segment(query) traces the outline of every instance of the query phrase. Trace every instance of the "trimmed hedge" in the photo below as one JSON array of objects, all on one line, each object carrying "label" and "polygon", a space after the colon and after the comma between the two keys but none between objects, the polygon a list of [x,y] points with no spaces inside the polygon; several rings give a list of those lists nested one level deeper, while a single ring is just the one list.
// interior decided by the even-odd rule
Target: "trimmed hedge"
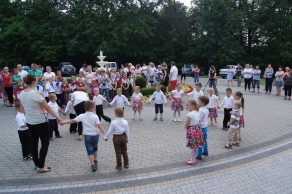
[{"label": "trimmed hedge", "polygon": [[[143,96],[147,96],[151,95],[156,91],[155,87],[149,87],[147,88],[143,88],[142,87],[141,92]],[[161,86],[162,93],[163,91],[165,94],[166,90],[166,87],[165,86]]]},{"label": "trimmed hedge", "polygon": [[135,85],[140,87],[142,90],[142,88],[146,88],[146,86],[147,80],[143,77],[137,77],[135,81]]}]

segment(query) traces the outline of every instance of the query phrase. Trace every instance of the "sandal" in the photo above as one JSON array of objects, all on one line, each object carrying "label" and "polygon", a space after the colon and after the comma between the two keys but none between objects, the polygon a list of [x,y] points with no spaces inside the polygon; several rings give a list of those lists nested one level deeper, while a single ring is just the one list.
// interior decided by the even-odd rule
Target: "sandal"
[{"label": "sandal", "polygon": [[225,148],[230,149],[232,149],[232,145],[231,144],[227,144],[226,146],[225,144]]}]

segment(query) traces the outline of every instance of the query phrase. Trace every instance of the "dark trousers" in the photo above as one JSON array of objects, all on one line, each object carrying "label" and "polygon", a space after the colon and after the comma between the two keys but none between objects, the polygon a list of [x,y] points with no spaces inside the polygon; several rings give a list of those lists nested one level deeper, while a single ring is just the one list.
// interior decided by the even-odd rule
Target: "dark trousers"
[{"label": "dark trousers", "polygon": [[13,104],[14,100],[13,99],[13,87],[5,87],[4,89],[7,95],[8,100],[10,104]]},{"label": "dark trousers", "polygon": [[[77,123],[72,123],[74,124],[70,124],[70,130],[69,128],[70,133],[74,131],[75,133],[77,130]],[[69,118],[70,120],[76,118],[76,114],[69,114]]]},{"label": "dark trousers", "polygon": [[209,87],[214,89],[215,95],[218,96],[219,96],[219,95],[216,85],[216,81],[213,79],[209,79],[208,83],[209,81]]},{"label": "dark trousers", "polygon": [[[26,125],[28,126],[31,138],[31,150],[33,159],[35,166],[38,166],[39,168],[43,168],[45,164],[45,161],[48,150],[50,139],[49,141],[50,134],[49,130],[49,126],[48,122],[44,122],[36,125],[32,125],[28,124]],[[39,154],[38,152],[38,148],[39,138],[41,142],[41,146]]]},{"label": "dark trousers", "polygon": [[291,97],[291,93],[292,85],[286,85],[284,86],[285,92],[285,96],[287,96]]},{"label": "dark trousers", "polygon": [[26,157],[31,154],[31,150],[30,135],[29,130],[24,130],[22,131],[18,130],[18,133],[20,141],[22,147],[22,151],[23,157]]},{"label": "dark trousers", "polygon": [[[75,110],[77,116],[86,112],[85,109],[84,105],[85,101],[82,102],[74,106],[74,110]],[[83,122],[78,122],[78,134],[81,135],[82,135],[83,128],[82,123]]]},{"label": "dark trousers", "polygon": [[227,124],[230,120],[231,115],[230,112],[232,109],[228,109],[224,108],[224,113],[223,126],[224,128],[228,128],[227,125]]},{"label": "dark trousers", "polygon": [[60,108],[62,104],[61,105],[61,100],[62,94],[56,94],[57,98],[57,101],[56,101],[59,106]]},{"label": "dark trousers", "polygon": [[99,118],[99,119],[101,123],[101,118],[102,118],[107,122],[111,122],[111,119],[108,117],[104,115],[103,110],[103,106],[101,105],[96,105],[96,113]]},{"label": "dark trousers", "polygon": [[124,164],[125,165],[129,165],[129,161],[127,153],[127,138],[125,134],[125,133],[121,135],[113,135],[113,140],[114,148],[116,153],[116,157],[117,167],[121,167],[122,165],[121,155],[123,156]]},{"label": "dark trousers", "polygon": [[54,137],[53,136],[53,132],[55,132],[55,136],[59,136],[60,134],[58,130],[58,124],[56,119],[51,119],[47,120],[49,121],[50,134],[50,138]]},{"label": "dark trousers", "polygon": [[247,79],[245,78],[244,77],[245,83],[245,90],[246,90],[248,86],[248,90],[250,90],[251,82],[252,78]]},{"label": "dark trousers", "polygon": [[266,92],[270,92],[271,94],[272,88],[273,78],[266,78],[266,85],[265,86]]}]

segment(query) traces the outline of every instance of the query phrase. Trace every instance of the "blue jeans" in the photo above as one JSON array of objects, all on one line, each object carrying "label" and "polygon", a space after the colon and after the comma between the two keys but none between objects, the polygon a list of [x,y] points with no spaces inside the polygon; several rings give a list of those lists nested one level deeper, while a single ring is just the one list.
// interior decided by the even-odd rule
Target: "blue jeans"
[{"label": "blue jeans", "polygon": [[198,155],[196,156],[202,156],[202,153],[208,153],[208,144],[207,135],[208,127],[204,127],[206,128],[201,128],[204,138],[205,144],[204,146],[198,148]]},{"label": "blue jeans", "polygon": [[107,88],[101,89],[100,87],[100,94],[103,95],[104,95],[105,92],[105,97],[108,102],[110,102],[109,92],[109,88]]},{"label": "blue jeans", "polygon": [[90,135],[84,135],[84,141],[88,156],[95,154],[93,153],[96,152],[98,151],[98,147],[99,135],[92,136]]},{"label": "blue jeans", "polygon": [[195,84],[197,82],[199,82],[199,74],[194,74],[194,80]]}]

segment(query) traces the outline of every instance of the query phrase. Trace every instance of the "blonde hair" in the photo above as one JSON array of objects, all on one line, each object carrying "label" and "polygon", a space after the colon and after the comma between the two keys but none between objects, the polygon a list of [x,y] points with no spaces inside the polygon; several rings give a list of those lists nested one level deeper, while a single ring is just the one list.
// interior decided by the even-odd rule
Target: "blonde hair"
[{"label": "blonde hair", "polygon": [[50,93],[48,97],[49,99],[50,100],[54,98],[55,96],[56,98],[56,94],[52,93]]},{"label": "blonde hair", "polygon": [[140,87],[139,86],[135,86],[134,89],[135,90],[140,90]]},{"label": "blonde hair", "polygon": [[192,107],[193,105],[195,109],[197,106],[197,102],[193,99],[186,101],[189,102]]},{"label": "blonde hair", "polygon": [[117,91],[121,91],[122,93],[122,89],[120,88],[118,88]]},{"label": "blonde hair", "polygon": [[214,89],[213,88],[210,88],[206,91],[208,92],[210,92],[214,93]]}]

